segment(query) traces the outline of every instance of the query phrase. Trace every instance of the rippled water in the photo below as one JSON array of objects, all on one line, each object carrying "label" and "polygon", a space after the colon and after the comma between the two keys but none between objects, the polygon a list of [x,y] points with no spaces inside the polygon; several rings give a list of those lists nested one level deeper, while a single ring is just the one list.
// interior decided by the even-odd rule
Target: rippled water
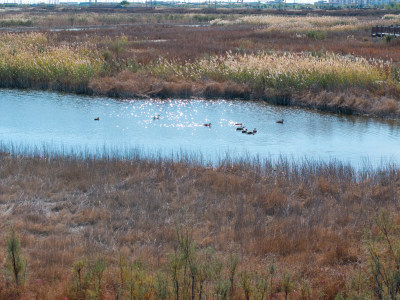
[{"label": "rippled water", "polygon": [[[84,150],[92,154],[98,154],[112,148],[114,156],[130,149],[139,148],[150,153],[155,153],[166,156],[179,152],[202,155],[205,160],[215,161],[227,154],[233,158],[248,156],[270,157],[274,158],[284,155],[294,159],[305,158],[328,161],[333,159],[358,165],[368,162],[376,165],[384,161],[399,162],[400,146],[400,123],[396,121],[386,121],[361,117],[341,116],[292,108],[273,106],[262,102],[211,100],[129,100],[121,101],[107,98],[87,97],[46,92],[0,90],[0,143],[7,145],[22,145],[32,147],[43,147],[53,151]],[[235,122],[240,122],[250,129],[257,128],[258,132],[254,135],[247,135],[236,131]],[[284,118],[284,124],[277,124],[276,120]],[[211,129],[202,124],[212,122]],[[159,119],[152,119],[155,114],[160,114]],[[100,121],[94,121],[94,117],[99,117]]]}]

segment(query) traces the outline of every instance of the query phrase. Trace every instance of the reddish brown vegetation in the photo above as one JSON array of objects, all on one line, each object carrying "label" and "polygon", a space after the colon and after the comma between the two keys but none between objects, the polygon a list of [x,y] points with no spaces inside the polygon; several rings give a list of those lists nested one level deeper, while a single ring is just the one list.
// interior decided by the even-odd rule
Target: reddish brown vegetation
[{"label": "reddish brown vegetation", "polygon": [[[347,274],[364,257],[359,245],[364,231],[370,225],[378,209],[398,207],[398,170],[356,172],[349,167],[311,163],[295,166],[285,162],[264,165],[243,163],[229,164],[212,169],[181,162],[135,160],[131,161],[83,160],[57,157],[51,159],[17,157],[0,154],[0,203],[3,234],[11,221],[20,234],[22,247],[29,261],[29,290],[43,299],[52,299],[63,292],[73,262],[83,257],[93,257],[97,254],[105,254],[112,270],[120,251],[133,258],[141,257],[155,269],[165,264],[166,254],[173,250],[176,223],[193,228],[193,238],[201,247],[212,246],[223,257],[232,251],[240,254],[243,268],[253,270],[265,268],[273,258],[281,269],[289,269],[298,279],[303,277],[311,280],[313,288],[325,294],[325,298],[332,298],[344,283]],[[0,241],[0,247],[4,248],[4,236]]]},{"label": "reddish brown vegetation", "polygon": [[92,81],[89,86],[96,94],[122,98],[136,97],[137,98],[157,97],[164,98],[172,97],[187,98],[194,97],[217,98],[235,98],[250,99],[251,90],[247,85],[230,82],[225,82],[221,83],[208,81],[201,84],[200,83],[176,81],[161,81],[153,76],[142,73],[133,73],[128,71],[124,71],[112,77],[99,78]]},{"label": "reddish brown vegetation", "polygon": [[314,108],[325,111],[337,112],[347,114],[351,114],[355,113],[359,114],[372,115],[382,117],[397,118],[400,113],[400,106],[397,95],[375,95],[368,91],[362,91],[357,89],[353,89],[349,91],[337,92],[330,92],[324,91],[316,93],[304,93],[295,95],[291,103],[299,107]]}]

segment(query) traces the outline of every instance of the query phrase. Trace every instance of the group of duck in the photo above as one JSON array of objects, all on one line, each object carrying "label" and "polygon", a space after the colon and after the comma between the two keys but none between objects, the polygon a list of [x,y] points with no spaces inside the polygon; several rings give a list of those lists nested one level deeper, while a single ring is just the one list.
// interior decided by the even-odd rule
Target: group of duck
[{"label": "group of duck", "polygon": [[243,134],[254,135],[256,132],[257,134],[257,129],[255,128],[251,131],[250,131],[246,128],[244,127],[243,123],[235,123],[236,129],[237,131],[241,131]]},{"label": "group of duck", "polygon": [[[248,130],[243,124],[244,123],[235,123],[236,129],[237,131],[241,131],[243,134],[254,135],[256,132],[257,134],[257,129],[255,128],[251,131]],[[160,118],[160,114],[157,114],[153,116],[153,120],[157,120]],[[202,125],[205,127],[211,127],[211,123],[206,123]],[[284,120],[282,119],[277,121],[276,122],[276,123],[283,124],[284,122]],[[96,121],[99,121],[99,117],[97,117],[93,119]]]},{"label": "group of duck", "polygon": [[[248,130],[243,124],[244,123],[235,123],[236,129],[237,131],[241,131],[243,134],[254,135],[256,132],[257,134],[257,129],[255,128],[251,131]],[[284,120],[282,119],[277,121],[276,122],[276,123],[281,124],[283,124]]]}]

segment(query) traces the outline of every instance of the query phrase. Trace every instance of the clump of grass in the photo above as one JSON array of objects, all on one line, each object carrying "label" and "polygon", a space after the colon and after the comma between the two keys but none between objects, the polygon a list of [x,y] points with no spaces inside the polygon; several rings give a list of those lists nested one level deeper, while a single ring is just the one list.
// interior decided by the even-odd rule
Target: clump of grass
[{"label": "clump of grass", "polygon": [[103,283],[104,279],[104,275],[107,269],[107,263],[104,258],[100,257],[96,257],[91,263],[84,259],[77,260],[73,265],[72,284],[69,293],[73,298],[98,299],[103,297],[104,290]]},{"label": "clump of grass", "polygon": [[26,26],[28,27],[33,25],[33,21],[29,19],[0,19],[0,27],[9,27],[22,26]]},{"label": "clump of grass", "polygon": [[396,36],[390,35],[386,35],[385,38],[386,43],[390,43],[395,37]]},{"label": "clump of grass", "polygon": [[393,214],[389,214],[387,210],[381,210],[375,219],[373,227],[365,232],[364,247],[367,253],[366,264],[360,264],[348,277],[348,281],[346,287],[338,293],[337,299],[348,299],[361,298],[370,299],[374,298],[379,299],[396,299],[400,295],[399,282],[400,275],[399,270],[400,266],[399,247],[399,227]]},{"label": "clump of grass", "polygon": [[88,45],[53,45],[49,37],[41,33],[11,34],[0,34],[0,82],[3,87],[17,87],[21,88],[32,87],[44,87],[68,90],[79,90],[86,89],[90,79],[101,71],[103,66],[103,61],[99,55]]},{"label": "clump of grass", "polygon": [[325,31],[317,31],[311,30],[313,31],[308,31],[306,32],[306,36],[311,39],[318,40],[325,40],[327,35]]},{"label": "clump of grass", "polygon": [[385,14],[382,18],[382,20],[395,20],[400,19],[400,15],[392,14]]}]

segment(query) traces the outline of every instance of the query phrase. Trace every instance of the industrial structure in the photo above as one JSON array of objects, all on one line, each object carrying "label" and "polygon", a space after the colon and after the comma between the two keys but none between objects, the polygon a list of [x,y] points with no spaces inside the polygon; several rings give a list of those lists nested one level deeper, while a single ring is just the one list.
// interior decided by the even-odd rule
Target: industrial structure
[{"label": "industrial structure", "polygon": [[399,2],[399,0],[329,0],[329,4],[335,6],[352,6],[365,7],[376,6],[387,5],[393,2]]}]

